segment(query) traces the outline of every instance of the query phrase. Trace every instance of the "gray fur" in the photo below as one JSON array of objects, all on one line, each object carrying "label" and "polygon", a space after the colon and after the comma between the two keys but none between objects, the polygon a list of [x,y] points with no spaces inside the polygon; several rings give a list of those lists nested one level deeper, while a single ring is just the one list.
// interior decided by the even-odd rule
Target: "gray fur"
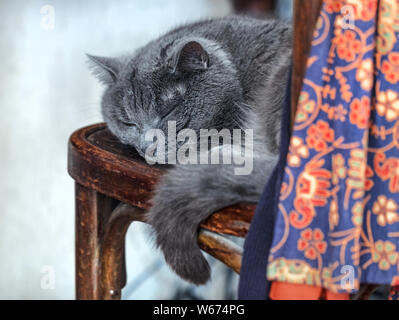
[{"label": "gray fur", "polygon": [[114,58],[89,57],[93,63],[93,70],[107,86],[102,101],[102,111],[109,128],[123,143],[133,146],[143,156],[147,146],[142,139],[147,129],[156,128],[167,131],[167,121],[176,120],[178,131],[184,128],[194,129],[199,134],[199,129],[250,128],[255,131],[254,166],[252,174],[248,176],[233,175],[234,165],[177,165],[170,169],[157,187],[147,219],[154,229],[157,244],[163,252],[166,260],[175,272],[185,279],[196,284],[204,284],[210,277],[209,267],[197,244],[198,225],[216,210],[241,202],[257,202],[265,184],[277,160],[281,107],[286,85],[291,54],[291,27],[276,20],[261,20],[245,17],[233,16],[199,22],[175,29],[129,56]]}]

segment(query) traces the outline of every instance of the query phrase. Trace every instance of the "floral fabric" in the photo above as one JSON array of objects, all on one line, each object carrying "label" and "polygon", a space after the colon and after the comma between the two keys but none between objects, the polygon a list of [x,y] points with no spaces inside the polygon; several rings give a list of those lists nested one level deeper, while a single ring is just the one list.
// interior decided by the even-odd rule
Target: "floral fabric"
[{"label": "floral fabric", "polygon": [[399,0],[325,0],[315,31],[308,63],[308,68],[299,100],[282,186],[272,248],[269,257],[267,276],[268,280],[321,286],[334,292],[356,292],[362,283],[399,285]]}]

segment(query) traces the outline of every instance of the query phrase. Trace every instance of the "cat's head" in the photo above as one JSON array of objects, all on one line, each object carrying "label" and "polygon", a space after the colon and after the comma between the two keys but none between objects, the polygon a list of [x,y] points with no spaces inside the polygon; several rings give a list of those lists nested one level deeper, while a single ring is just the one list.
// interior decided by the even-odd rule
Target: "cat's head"
[{"label": "cat's head", "polygon": [[162,39],[152,42],[132,56],[112,58],[89,56],[93,68],[93,72],[106,87],[102,101],[102,114],[110,130],[124,143],[135,147],[142,156],[149,143],[144,138],[146,131],[150,129],[162,129],[167,136],[168,121],[176,121],[177,132],[184,128],[191,128],[197,132],[201,129],[231,129],[237,126],[237,117],[239,112],[238,103],[242,96],[242,91],[236,68],[227,52],[216,43],[202,38],[183,38],[166,40]]}]

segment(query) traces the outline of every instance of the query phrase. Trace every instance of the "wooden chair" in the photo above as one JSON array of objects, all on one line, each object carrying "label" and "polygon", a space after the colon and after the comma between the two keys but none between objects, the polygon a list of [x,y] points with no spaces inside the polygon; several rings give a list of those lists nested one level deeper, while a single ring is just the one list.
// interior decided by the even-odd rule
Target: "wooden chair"
[{"label": "wooden chair", "polygon": [[[135,221],[143,221],[143,216],[155,185],[165,170],[160,167],[147,165],[133,150],[119,143],[103,124],[97,124],[79,130],[72,134],[69,142],[68,169],[70,175],[75,180],[76,216],[76,299],[120,299],[122,290],[126,282],[124,242],[126,232],[130,224]],[[199,244],[201,248],[239,273],[241,262],[241,248],[226,239],[222,238],[219,234],[226,234],[241,237],[246,236],[256,205],[241,204],[217,212],[201,225],[199,236]],[[292,110],[294,115],[296,102],[301,88],[312,31],[320,9],[321,0],[294,0],[294,53],[292,89]]]}]

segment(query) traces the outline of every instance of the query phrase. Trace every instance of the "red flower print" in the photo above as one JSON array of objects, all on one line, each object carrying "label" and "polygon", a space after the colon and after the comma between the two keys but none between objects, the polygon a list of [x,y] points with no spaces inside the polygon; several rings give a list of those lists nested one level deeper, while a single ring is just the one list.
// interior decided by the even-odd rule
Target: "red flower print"
[{"label": "red flower print", "polygon": [[374,169],[377,175],[384,181],[389,180],[389,188],[390,192],[394,193],[399,192],[399,158],[392,157],[387,159],[385,153],[376,153],[374,160]]},{"label": "red flower print", "polygon": [[358,98],[354,99],[350,106],[350,121],[351,123],[356,125],[358,128],[363,129],[367,127],[369,119],[370,113],[370,101],[369,97],[363,96],[360,101]]},{"label": "red flower print", "polygon": [[311,162],[306,165],[304,170],[298,178],[295,189],[296,191],[296,196],[294,200],[294,206],[295,210],[291,211],[289,217],[290,224],[295,228],[302,229],[309,225],[315,215],[315,206],[325,206],[330,195],[329,187],[330,187],[331,172],[321,167],[325,164],[322,160],[317,162]]},{"label": "red flower print", "polygon": [[355,15],[356,19],[360,19],[366,21],[370,20],[371,19],[375,16],[378,4],[377,0],[364,0],[360,1],[354,1],[353,8],[354,6],[355,11]]},{"label": "red flower print", "polygon": [[382,64],[381,70],[384,75],[385,75],[385,79],[389,82],[393,84],[396,84],[399,80],[399,53],[397,52],[393,52],[389,54],[388,59],[389,60],[385,60]]},{"label": "red flower print", "polygon": [[327,147],[327,142],[334,142],[334,130],[330,128],[328,123],[320,119],[317,123],[310,126],[307,132],[307,136],[306,141],[309,147],[314,149],[319,152],[324,151]]},{"label": "red flower print", "polygon": [[324,240],[324,235],[322,231],[318,228],[313,231],[309,228],[301,232],[301,238],[298,240],[297,245],[298,250],[305,252],[305,257],[312,260],[316,259],[318,253],[325,253],[327,246],[326,242],[322,240]]},{"label": "red flower print", "polygon": [[340,12],[343,5],[343,1],[341,0],[325,0],[325,4],[324,6],[325,10],[329,13]]},{"label": "red flower print", "polygon": [[354,60],[356,55],[361,52],[362,46],[360,40],[356,39],[356,35],[354,31],[350,30],[346,30],[344,33],[336,35],[333,41],[336,45],[337,55],[338,53],[339,58],[343,59],[349,62]]}]

